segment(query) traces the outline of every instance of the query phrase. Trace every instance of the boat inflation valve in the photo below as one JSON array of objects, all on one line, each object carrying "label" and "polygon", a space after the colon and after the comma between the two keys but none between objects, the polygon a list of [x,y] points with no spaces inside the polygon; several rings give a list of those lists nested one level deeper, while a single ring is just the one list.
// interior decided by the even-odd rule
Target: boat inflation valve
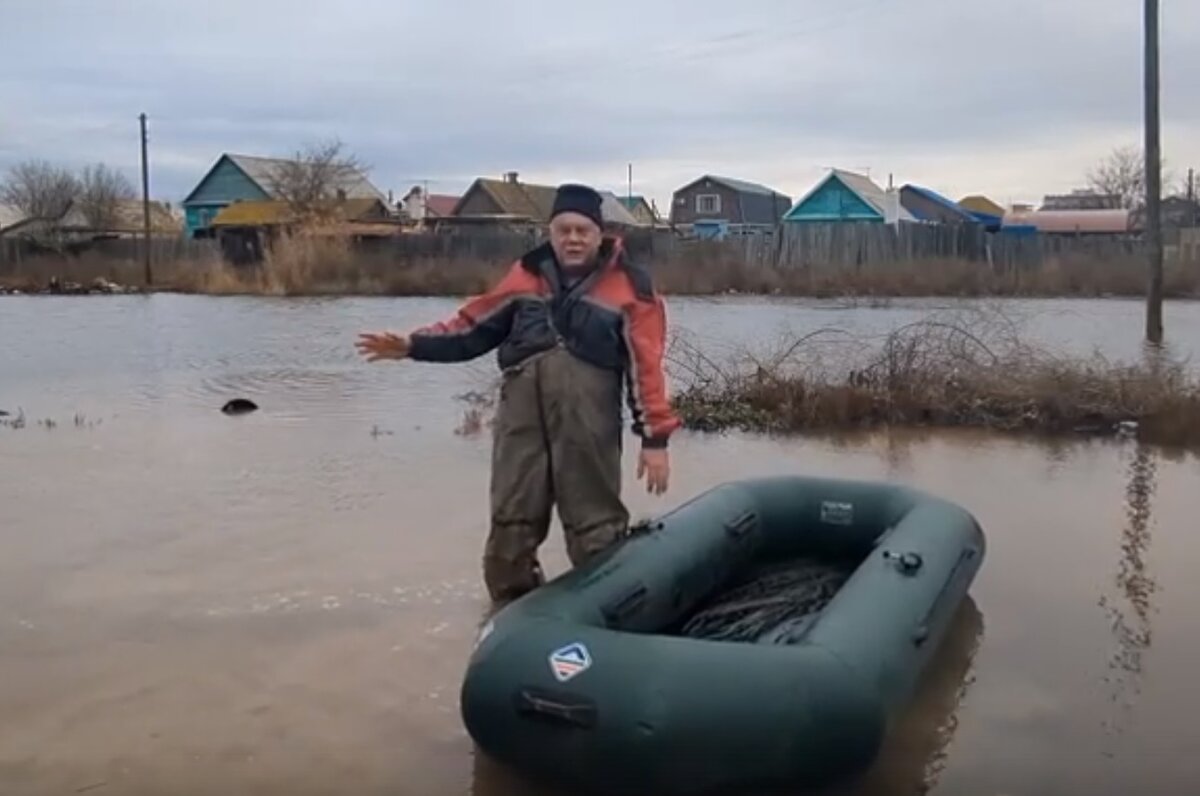
[{"label": "boat inflation valve", "polygon": [[897,554],[890,551],[885,551],[883,555],[885,559],[894,561],[897,569],[902,573],[911,575],[921,568],[923,561],[919,554],[912,552],[906,552],[902,554]]}]

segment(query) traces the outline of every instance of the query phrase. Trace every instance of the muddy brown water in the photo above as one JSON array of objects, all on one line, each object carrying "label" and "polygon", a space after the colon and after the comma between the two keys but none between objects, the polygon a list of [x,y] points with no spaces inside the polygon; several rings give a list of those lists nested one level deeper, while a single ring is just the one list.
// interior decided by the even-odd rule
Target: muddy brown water
[{"label": "muddy brown water", "polygon": [[[453,396],[487,383],[491,360],[465,366],[361,365],[350,346],[360,328],[401,327],[442,314],[453,302],[373,300],[299,301],[160,297],[0,299],[0,410],[25,413],[25,428],[0,427],[0,790],[1,794],[552,794],[477,754],[457,715],[457,691],[464,662],[487,606],[479,578],[488,471],[488,437],[453,433],[465,406]],[[636,488],[632,445],[626,461],[629,503],[637,516],[659,513],[724,480],[790,472],[896,480],[957,500],[977,515],[988,536],[988,557],[948,638],[874,768],[839,794],[1043,794],[1190,793],[1199,781],[1200,543],[1196,541],[1200,458],[1115,440],[1040,442],[982,434],[908,431],[804,440],[681,434],[673,446],[672,490],[655,499]],[[836,322],[876,330],[908,322],[930,308],[917,301],[875,311],[732,299],[672,303],[672,318],[716,345]],[[1140,307],[1130,302],[1034,302],[1014,305],[1057,346],[1136,355]],[[1200,351],[1200,306],[1170,305],[1167,328],[1184,353]],[[260,402],[255,414],[229,418],[216,410],[236,395]],[[552,573],[567,565],[557,524],[544,556]]]}]

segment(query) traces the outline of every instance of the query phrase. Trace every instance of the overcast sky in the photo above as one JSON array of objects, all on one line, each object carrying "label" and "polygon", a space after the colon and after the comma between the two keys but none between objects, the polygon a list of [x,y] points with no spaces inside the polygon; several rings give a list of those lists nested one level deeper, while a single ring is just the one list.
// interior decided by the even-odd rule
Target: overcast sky
[{"label": "overcast sky", "polygon": [[[877,180],[921,183],[954,197],[984,192],[1004,204],[1078,187],[1090,166],[1117,145],[1141,143],[1141,3],[1136,0],[841,0],[641,1],[435,0],[191,0],[4,0],[0,20],[0,172],[23,158],[42,158],[73,166],[103,160],[139,180],[137,114],[150,116],[151,194],[179,202],[223,151],[283,156],[308,142],[337,136],[370,166],[374,184],[399,195],[423,179],[437,192],[460,192],[474,178],[516,170],[529,182],[581,180],[624,193],[629,162],[634,164],[634,191],[652,196],[664,210],[673,189],[706,172],[753,180],[798,197],[831,166],[866,171]],[[1177,176],[1200,162],[1200,1],[1163,0],[1163,82],[1164,153]]]}]

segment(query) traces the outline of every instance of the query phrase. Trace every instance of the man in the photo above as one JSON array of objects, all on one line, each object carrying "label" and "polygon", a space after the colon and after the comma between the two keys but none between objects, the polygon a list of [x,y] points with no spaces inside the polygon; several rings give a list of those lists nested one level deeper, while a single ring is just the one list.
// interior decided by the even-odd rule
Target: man
[{"label": "man", "polygon": [[361,335],[357,346],[369,361],[406,358],[431,362],[464,362],[496,348],[503,377],[495,420],[490,492],[491,526],[484,553],[484,579],[493,601],[506,603],[544,583],[536,552],[547,536],[552,506],[557,505],[571,565],[578,566],[618,541],[627,529],[630,515],[620,499],[622,386],[632,412],[632,431],[642,439],[637,473],[654,495],[666,492],[669,476],[668,438],[681,424],[670,407],[662,365],[666,335],[665,305],[646,272],[629,262],[620,239],[603,235],[602,198],[586,186],[564,185],[557,191],[549,226],[549,241],[522,256],[491,291],[465,303],[452,318],[400,336],[389,333]]}]

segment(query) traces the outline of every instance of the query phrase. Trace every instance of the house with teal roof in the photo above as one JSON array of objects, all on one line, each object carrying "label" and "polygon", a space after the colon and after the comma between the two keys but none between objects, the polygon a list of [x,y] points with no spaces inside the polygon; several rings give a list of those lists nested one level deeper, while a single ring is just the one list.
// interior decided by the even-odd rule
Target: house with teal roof
[{"label": "house with teal roof", "polygon": [[793,205],[783,217],[785,223],[827,223],[850,222],[893,224],[903,221],[915,221],[914,216],[901,204],[899,193],[894,191],[885,191],[867,177],[856,173],[833,168],[830,173]]}]

